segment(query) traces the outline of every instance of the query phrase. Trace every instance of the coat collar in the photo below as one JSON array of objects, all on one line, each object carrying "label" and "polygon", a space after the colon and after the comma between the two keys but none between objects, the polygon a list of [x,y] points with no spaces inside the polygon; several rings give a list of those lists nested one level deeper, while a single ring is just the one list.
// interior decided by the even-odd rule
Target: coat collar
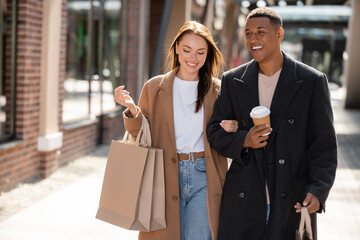
[{"label": "coat collar", "polygon": [[164,76],[161,82],[160,83],[160,89],[163,91],[172,91],[174,79],[179,69],[179,67],[177,67],[175,68],[164,75],[162,76]]},{"label": "coat collar", "polygon": [[[301,86],[302,80],[297,78],[296,67],[296,62],[285,53],[282,52],[284,61],[282,69],[273,97],[270,109],[271,111],[271,126],[274,130],[270,135],[266,149],[269,149],[272,143],[277,131],[280,126],[280,120],[288,107],[300,86]],[[252,120],[249,115],[252,108],[259,105],[258,82],[258,78],[259,68],[258,63],[253,60],[248,63],[242,75],[238,78],[234,77],[234,84],[239,101],[237,101],[237,105],[242,115],[243,124],[246,129],[250,129],[253,125]],[[260,155],[256,158],[261,159]]]},{"label": "coat collar", "polygon": [[170,140],[176,152],[176,141],[175,134],[174,121],[173,100],[173,85],[174,79],[178,70],[178,68],[176,68],[165,74],[161,82],[160,83],[160,89],[159,94],[161,101],[164,115],[166,124],[170,138]]},{"label": "coat collar", "polygon": [[[302,80],[297,79],[296,68],[296,62],[283,52],[283,56],[284,60],[282,70],[274,94],[270,110],[271,110],[271,122],[273,127],[275,127],[279,119],[292,99],[302,81]],[[259,67],[257,62],[253,60],[246,66],[244,73],[238,78],[234,77],[234,86],[236,87],[236,91],[241,102],[238,103],[238,106],[241,110],[246,126],[252,126],[252,121],[249,115],[252,108],[259,105],[258,82]]]},{"label": "coat collar", "polygon": [[268,141],[268,145],[267,149],[269,149],[278,130],[280,126],[280,121],[283,117],[287,109],[301,85],[303,81],[297,77],[296,62],[286,54],[283,51],[284,61],[283,66],[273,97],[270,110],[272,111],[270,116],[271,120],[271,127],[273,128],[273,132],[271,133]]},{"label": "coat collar", "polygon": [[249,115],[252,108],[259,105],[258,86],[258,64],[253,59],[246,67],[242,75],[238,78],[234,78],[234,85],[236,89],[237,99],[241,100],[236,102],[241,113],[242,117],[242,123],[245,128],[252,125],[252,120]]}]

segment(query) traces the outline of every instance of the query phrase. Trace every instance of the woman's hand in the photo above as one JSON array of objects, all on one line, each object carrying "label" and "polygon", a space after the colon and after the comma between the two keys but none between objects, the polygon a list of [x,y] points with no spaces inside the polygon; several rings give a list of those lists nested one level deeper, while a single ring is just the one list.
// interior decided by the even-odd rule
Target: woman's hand
[{"label": "woman's hand", "polygon": [[129,94],[130,93],[123,88],[126,86],[118,86],[114,91],[115,101],[121,105],[129,109],[133,117],[136,116],[137,112],[137,108],[133,100]]},{"label": "woman's hand", "polygon": [[227,132],[236,132],[238,129],[238,122],[235,120],[222,120],[220,124],[223,129]]}]

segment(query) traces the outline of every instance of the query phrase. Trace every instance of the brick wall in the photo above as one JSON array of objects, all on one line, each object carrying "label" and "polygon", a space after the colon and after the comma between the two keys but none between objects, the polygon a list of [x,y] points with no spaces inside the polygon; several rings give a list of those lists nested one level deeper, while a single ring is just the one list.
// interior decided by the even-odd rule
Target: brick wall
[{"label": "brick wall", "polygon": [[59,165],[63,165],[67,163],[72,160],[91,152],[95,150],[97,142],[98,130],[98,122],[97,121],[87,124],[82,125],[84,126],[69,128],[71,129],[63,129],[63,146],[60,150]]},{"label": "brick wall", "polygon": [[58,157],[61,151],[55,150],[47,152],[39,152],[40,160],[39,169],[42,177],[47,177],[52,174],[52,173],[58,169]]},{"label": "brick wall", "polygon": [[[16,60],[17,58],[16,94],[15,133],[17,138],[23,140],[16,143],[3,147],[0,151],[0,162],[1,166],[0,173],[0,191],[6,191],[13,187],[18,183],[35,177],[39,175],[39,154],[37,150],[37,143],[39,120],[40,78],[42,12],[42,0],[19,0],[18,4],[17,29],[17,51]],[[6,50],[5,66],[6,72],[5,81],[9,86],[11,65],[9,47]],[[11,6],[12,1],[7,1],[8,5],[8,12],[11,13]],[[7,29],[6,35],[11,36],[11,28],[10,25]],[[7,47],[12,43],[9,36],[6,41]],[[11,14],[9,16],[6,20],[11,20]]]}]

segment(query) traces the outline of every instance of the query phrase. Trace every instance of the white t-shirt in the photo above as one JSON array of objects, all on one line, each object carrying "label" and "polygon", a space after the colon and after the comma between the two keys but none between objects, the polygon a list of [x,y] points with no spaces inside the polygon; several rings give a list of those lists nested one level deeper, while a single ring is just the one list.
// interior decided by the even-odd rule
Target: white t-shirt
[{"label": "white t-shirt", "polygon": [[203,128],[203,106],[196,114],[195,111],[197,95],[197,86],[199,81],[185,81],[175,77],[173,85],[173,99],[174,121],[175,132],[177,152],[182,153],[199,152],[204,151]]}]

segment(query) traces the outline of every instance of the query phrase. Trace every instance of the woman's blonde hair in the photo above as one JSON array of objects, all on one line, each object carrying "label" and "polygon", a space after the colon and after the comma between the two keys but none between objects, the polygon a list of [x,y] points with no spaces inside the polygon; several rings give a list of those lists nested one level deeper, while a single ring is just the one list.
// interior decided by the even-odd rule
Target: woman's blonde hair
[{"label": "woman's blonde hair", "polygon": [[196,104],[195,113],[199,111],[202,105],[204,97],[210,88],[212,81],[212,77],[218,78],[224,69],[225,64],[221,53],[217,47],[214,41],[211,33],[206,26],[198,22],[194,21],[188,21],[181,27],[173,41],[169,50],[168,54],[171,59],[171,69],[174,69],[180,65],[179,59],[176,53],[176,46],[177,44],[185,34],[194,34],[201,37],[205,39],[208,45],[208,51],[206,59],[204,65],[200,68],[199,73],[199,78],[197,100]]}]

